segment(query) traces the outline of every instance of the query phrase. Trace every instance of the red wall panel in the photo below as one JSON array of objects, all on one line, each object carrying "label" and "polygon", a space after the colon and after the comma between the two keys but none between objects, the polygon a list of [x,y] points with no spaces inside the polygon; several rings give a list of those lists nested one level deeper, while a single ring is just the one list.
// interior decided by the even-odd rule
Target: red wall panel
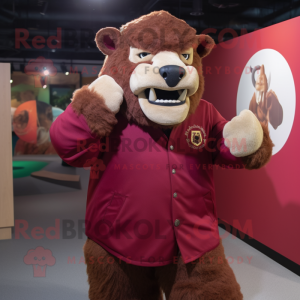
[{"label": "red wall panel", "polygon": [[[299,37],[300,17],[282,23],[271,26],[218,45],[207,58],[203,59],[203,71],[205,78],[205,92],[203,98],[213,103],[222,115],[229,120],[237,114],[237,93],[241,76],[241,70],[245,72],[245,67],[252,56],[262,49],[273,49],[279,52],[285,59],[292,73],[295,86],[296,98],[296,104],[294,120],[290,133],[286,132],[281,133],[283,139],[287,138],[286,144],[273,156],[270,163],[262,169],[253,171],[241,170],[215,170],[216,189],[218,213],[219,218],[236,227],[241,226],[242,230],[257,240],[300,265],[300,155],[300,107],[299,103],[300,85],[300,57],[299,53],[300,45]],[[284,80],[286,75],[284,70],[278,65],[278,71],[271,75],[274,79],[277,75],[276,85],[270,84],[275,93],[280,92],[279,101],[285,105],[284,114],[285,121],[289,121],[292,117],[285,111],[293,106],[285,96],[288,92],[284,93],[286,84]],[[253,93],[245,95],[250,102]],[[278,132],[273,131],[277,134],[282,129],[278,128]],[[276,58],[273,65],[277,64]]]}]

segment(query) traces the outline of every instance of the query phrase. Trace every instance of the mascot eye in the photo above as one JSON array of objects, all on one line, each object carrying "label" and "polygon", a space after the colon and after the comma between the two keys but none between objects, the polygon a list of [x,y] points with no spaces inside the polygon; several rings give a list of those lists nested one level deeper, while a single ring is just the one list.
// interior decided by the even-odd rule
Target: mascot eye
[{"label": "mascot eye", "polygon": [[147,56],[151,54],[150,53],[144,52],[141,53],[137,55],[142,59]]},{"label": "mascot eye", "polygon": [[190,57],[190,54],[182,54],[182,55],[187,61]]}]

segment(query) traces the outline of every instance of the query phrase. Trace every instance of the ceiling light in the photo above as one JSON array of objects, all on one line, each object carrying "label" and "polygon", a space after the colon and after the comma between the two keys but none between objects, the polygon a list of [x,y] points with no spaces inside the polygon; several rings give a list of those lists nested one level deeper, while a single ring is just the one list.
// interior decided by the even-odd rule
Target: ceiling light
[{"label": "ceiling light", "polygon": [[193,0],[193,10],[190,14],[194,16],[199,16],[204,15],[203,8],[203,4],[202,0]]},{"label": "ceiling light", "polygon": [[218,8],[227,8],[239,6],[241,4],[241,0],[209,0],[209,3],[214,6]]},{"label": "ceiling light", "polygon": [[48,7],[48,1],[44,1],[42,4],[40,12],[41,15],[45,15]]}]

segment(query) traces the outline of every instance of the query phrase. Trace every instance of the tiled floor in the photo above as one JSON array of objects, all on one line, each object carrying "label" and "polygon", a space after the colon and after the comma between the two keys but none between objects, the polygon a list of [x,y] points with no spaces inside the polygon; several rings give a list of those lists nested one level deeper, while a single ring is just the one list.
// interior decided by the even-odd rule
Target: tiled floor
[{"label": "tiled floor", "polygon": [[[60,159],[55,159],[45,169],[65,173],[76,173],[81,175],[82,190],[77,190],[65,187],[58,186],[32,178],[20,179],[15,180],[15,211],[16,227],[12,240],[0,241],[0,300],[6,300],[46,300],[50,299],[79,300],[88,299],[88,287],[83,258],[82,248],[86,238],[81,229],[84,218],[86,193],[88,181],[88,171],[81,169],[70,169],[60,166]],[[243,242],[227,234],[224,230],[220,228],[220,234],[226,236],[223,242],[228,259],[242,288],[245,300],[300,300],[300,278],[294,274]],[[46,268],[45,277],[34,277],[33,265],[24,263],[30,263],[30,255],[26,257],[29,250],[33,250],[38,247],[42,247],[51,251],[56,263]],[[47,228],[55,226],[55,220],[60,227],[58,239],[51,239],[44,233],[34,236],[33,227],[41,227],[40,230],[46,232]],[[44,275],[44,274],[37,269],[35,275]],[[22,235],[20,223],[24,226],[23,230],[26,234]],[[62,229],[71,226],[72,230]],[[45,250],[36,250],[40,254]],[[48,254],[42,254],[48,259]],[[50,232],[54,236],[54,231]],[[51,264],[51,260],[47,261]]]}]

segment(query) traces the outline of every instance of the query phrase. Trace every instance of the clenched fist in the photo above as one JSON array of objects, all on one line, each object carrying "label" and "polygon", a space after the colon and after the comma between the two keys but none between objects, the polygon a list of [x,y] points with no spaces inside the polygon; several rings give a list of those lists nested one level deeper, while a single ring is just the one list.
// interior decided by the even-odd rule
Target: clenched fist
[{"label": "clenched fist", "polygon": [[89,89],[96,92],[96,93],[102,97],[106,105],[112,112],[117,113],[119,110],[123,100],[123,90],[116,82],[113,78],[107,75],[102,75],[89,85]]},{"label": "clenched fist", "polygon": [[225,126],[223,130],[223,136],[225,140],[225,144],[230,150],[231,154],[237,157],[242,157],[247,156],[254,153],[261,147],[263,140],[263,131],[262,127],[260,123],[254,114],[249,110],[243,110],[240,115],[235,117],[229,122]]}]

